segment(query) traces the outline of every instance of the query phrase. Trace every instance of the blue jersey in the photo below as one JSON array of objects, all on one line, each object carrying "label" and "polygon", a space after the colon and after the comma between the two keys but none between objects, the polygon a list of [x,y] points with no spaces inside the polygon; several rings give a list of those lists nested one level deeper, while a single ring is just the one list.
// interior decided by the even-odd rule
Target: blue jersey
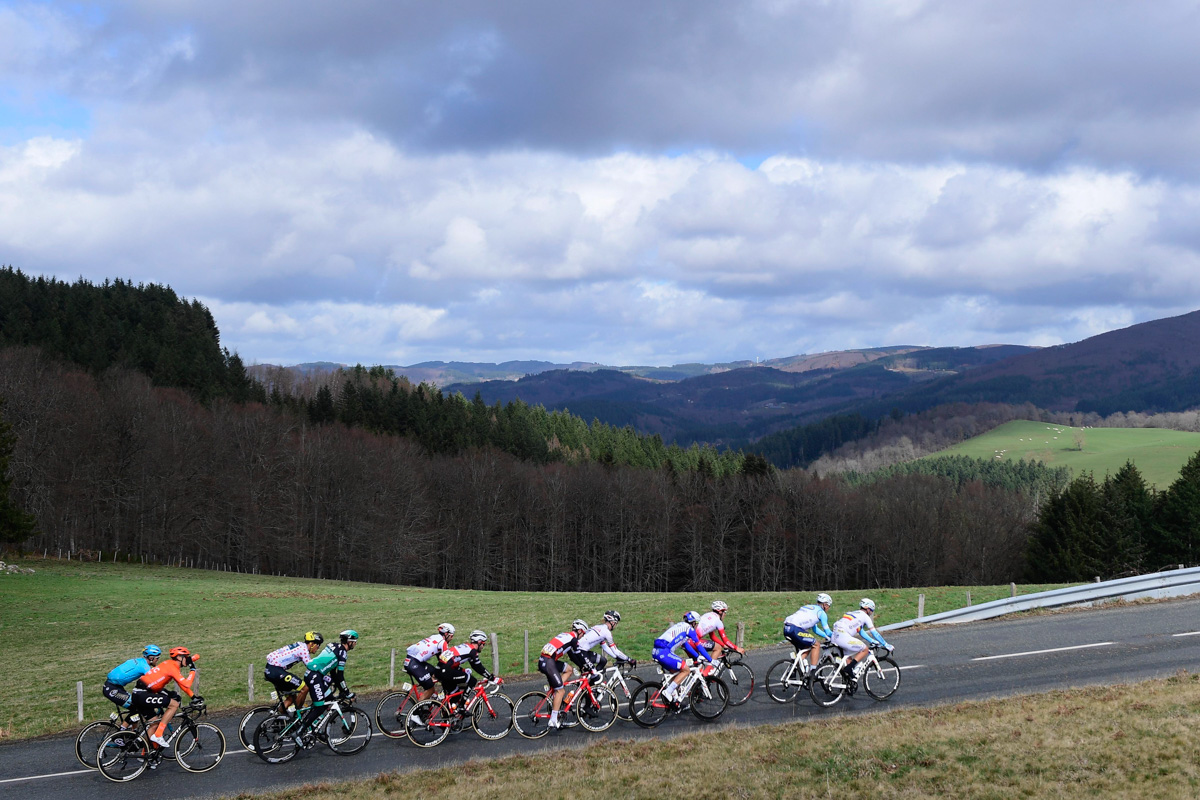
[{"label": "blue jersey", "polygon": [[698,633],[693,626],[685,622],[680,622],[670,627],[654,641],[654,649],[666,652],[672,652],[681,645],[690,658],[711,661],[711,657],[700,643]]},{"label": "blue jersey", "polygon": [[106,682],[118,685],[125,686],[148,673],[152,668],[145,658],[141,657],[125,661],[107,674]]}]

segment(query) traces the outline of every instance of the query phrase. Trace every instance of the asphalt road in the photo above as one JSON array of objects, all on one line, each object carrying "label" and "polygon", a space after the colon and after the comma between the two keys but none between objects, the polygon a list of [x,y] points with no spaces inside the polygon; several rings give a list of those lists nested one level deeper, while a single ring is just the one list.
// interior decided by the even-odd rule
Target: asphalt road
[{"label": "asphalt road", "polygon": [[[226,734],[230,749],[220,766],[205,774],[191,774],[168,762],[127,784],[114,784],[95,771],[82,770],[74,755],[74,736],[0,745],[0,796],[84,800],[205,797],[370,776],[386,771],[446,766],[473,759],[584,746],[600,737],[621,738],[661,737],[685,732],[821,718],[1097,684],[1129,682],[1173,674],[1179,670],[1195,671],[1200,663],[1200,601],[1193,600],[1092,611],[1084,611],[891,633],[904,680],[893,699],[880,704],[861,692],[829,709],[818,708],[802,694],[798,703],[777,705],[757,686],[748,704],[730,708],[718,722],[704,724],[688,713],[672,717],[652,732],[620,721],[605,734],[590,734],[577,727],[530,742],[514,732],[499,742],[484,741],[470,731],[450,737],[437,748],[422,749],[377,735],[360,755],[342,757],[319,745],[283,765],[270,765],[241,749],[236,732],[237,717],[214,719]],[[769,665],[791,650],[781,647],[754,651],[747,656],[760,683]],[[514,699],[541,682],[505,683],[505,692]],[[364,698],[360,705],[373,711],[375,698]]]}]

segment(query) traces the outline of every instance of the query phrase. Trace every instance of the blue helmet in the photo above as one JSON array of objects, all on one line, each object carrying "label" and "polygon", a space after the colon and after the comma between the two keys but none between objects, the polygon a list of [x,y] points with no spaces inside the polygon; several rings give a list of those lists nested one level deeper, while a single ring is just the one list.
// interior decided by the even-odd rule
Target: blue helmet
[{"label": "blue helmet", "polygon": [[160,647],[153,644],[149,644],[144,649],[142,653],[144,657],[157,657],[161,656],[162,651]]},{"label": "blue helmet", "polygon": [[684,621],[689,624],[696,624],[699,620],[699,614],[694,611],[688,611],[684,616]]}]

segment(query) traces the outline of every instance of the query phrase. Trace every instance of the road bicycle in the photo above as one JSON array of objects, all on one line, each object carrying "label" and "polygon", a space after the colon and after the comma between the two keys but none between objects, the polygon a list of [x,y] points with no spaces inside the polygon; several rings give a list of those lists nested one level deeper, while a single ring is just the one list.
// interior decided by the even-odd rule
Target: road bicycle
[{"label": "road bicycle", "polygon": [[637,664],[636,660],[626,660],[608,667],[605,671],[601,684],[612,692],[617,701],[617,717],[625,722],[632,721],[630,710],[630,703],[634,690],[643,683],[642,679],[634,674]]},{"label": "road bicycle", "polygon": [[406,733],[410,742],[421,747],[434,747],[446,739],[449,734],[464,731],[469,724],[482,739],[497,740],[505,737],[514,725],[514,702],[499,690],[502,681],[497,677],[492,683],[479,682],[471,689],[461,688],[443,697],[436,697],[416,703],[405,718]]},{"label": "road bicycle", "polygon": [[712,674],[725,682],[729,695],[729,706],[739,706],[747,702],[752,695],[755,687],[755,675],[752,668],[742,660],[742,654],[735,651],[728,651],[718,658],[714,659],[715,670]]},{"label": "road bicycle", "polygon": [[729,703],[729,691],[724,681],[714,675],[704,673],[709,672],[708,665],[695,661],[689,669],[689,673],[679,688],[674,700],[668,700],[663,693],[665,687],[672,679],[672,674],[659,669],[663,677],[662,681],[645,683],[635,691],[631,704],[633,721],[643,727],[651,728],[657,726],[672,712],[677,714],[689,707],[697,718],[707,721],[714,720],[724,712]]},{"label": "road bicycle", "polygon": [[[620,705],[616,695],[600,673],[592,672],[563,684],[565,692],[558,715],[559,728],[568,728],[579,725],[592,732],[601,732],[612,726],[617,719]],[[514,723],[519,734],[530,739],[540,738],[552,730],[549,723],[553,710],[553,698],[556,690],[529,691],[517,701]],[[618,680],[610,675],[608,679],[612,681]],[[611,668],[619,671],[618,667]]]},{"label": "road bicycle", "polygon": [[[769,667],[766,676],[766,691],[773,700],[779,703],[787,703],[795,700],[801,692],[807,691],[809,687],[809,674],[805,670],[812,648],[803,648],[795,651],[792,657],[779,660]],[[832,662],[841,655],[840,649],[828,644],[823,651],[814,670]]]},{"label": "road bicycle", "polygon": [[368,745],[372,735],[371,717],[365,711],[352,705],[353,694],[345,697],[312,704],[325,707],[309,727],[304,728],[302,718],[306,715],[285,712],[268,718],[260,723],[253,736],[253,750],[263,760],[271,764],[285,763],[295,757],[301,749],[310,749],[322,741],[337,755],[350,755],[358,753]]},{"label": "road bicycle", "polygon": [[172,747],[175,752],[175,759],[182,768],[190,772],[205,772],[214,768],[221,762],[226,751],[226,739],[218,727],[206,722],[197,722],[194,718],[208,713],[203,701],[193,697],[192,702],[178,711],[174,718],[179,724],[167,737],[168,746],[164,748],[150,741],[149,725],[155,720],[141,720],[135,729],[114,731],[98,745],[96,758],[99,771],[108,779],[117,782],[130,781],[142,774],[147,768],[156,769]]},{"label": "road bicycle", "polygon": [[241,719],[238,730],[239,739],[244,747],[248,750],[253,751],[253,735],[257,728],[265,719],[279,715],[303,713],[303,709],[297,709],[289,713],[285,702],[285,698],[292,698],[293,702],[299,690],[293,690],[281,694],[273,690],[270,695],[274,705],[263,705],[251,709]]},{"label": "road bicycle", "polygon": [[[122,707],[110,714],[109,718],[89,723],[77,736],[75,747],[76,756],[82,765],[90,769],[97,769],[96,757],[100,743],[111,733],[124,730],[134,730],[141,717],[140,715]],[[164,759],[175,760],[174,747],[162,755]],[[176,727],[173,722],[168,724],[167,731],[172,733]]]},{"label": "road bicycle", "polygon": [[855,667],[853,679],[847,680],[840,670],[841,659],[820,666],[809,681],[809,693],[816,704],[825,707],[833,706],[844,697],[854,695],[860,683],[869,696],[879,701],[886,700],[896,692],[901,680],[900,669],[886,648],[871,647],[866,658]]}]

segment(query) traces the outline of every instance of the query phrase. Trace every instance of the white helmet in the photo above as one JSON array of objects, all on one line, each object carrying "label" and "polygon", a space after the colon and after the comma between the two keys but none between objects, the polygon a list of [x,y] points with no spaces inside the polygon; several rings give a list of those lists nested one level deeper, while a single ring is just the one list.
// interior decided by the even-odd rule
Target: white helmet
[{"label": "white helmet", "polygon": [[874,611],[876,607],[874,601],[868,598],[863,598],[860,602],[860,608],[866,610]]},{"label": "white helmet", "polygon": [[581,619],[575,619],[572,624],[572,629],[576,631],[587,631],[590,627],[587,622]]},{"label": "white helmet", "polygon": [[604,613],[604,621],[615,624],[621,620],[621,616],[617,610],[609,610]]},{"label": "white helmet", "polygon": [[716,612],[720,612],[727,611],[729,607],[726,603],[720,600],[716,600],[712,602],[711,607],[712,611]]},{"label": "white helmet", "polygon": [[469,641],[473,643],[482,643],[487,641],[488,635],[482,630],[477,629],[472,631],[469,637]]},{"label": "white helmet", "polygon": [[437,631],[444,636],[453,636],[456,631],[455,627],[449,623],[443,623],[438,626]]},{"label": "white helmet", "polygon": [[816,602],[820,604],[832,605],[832,600],[831,596],[826,593],[819,593],[816,597]]}]

